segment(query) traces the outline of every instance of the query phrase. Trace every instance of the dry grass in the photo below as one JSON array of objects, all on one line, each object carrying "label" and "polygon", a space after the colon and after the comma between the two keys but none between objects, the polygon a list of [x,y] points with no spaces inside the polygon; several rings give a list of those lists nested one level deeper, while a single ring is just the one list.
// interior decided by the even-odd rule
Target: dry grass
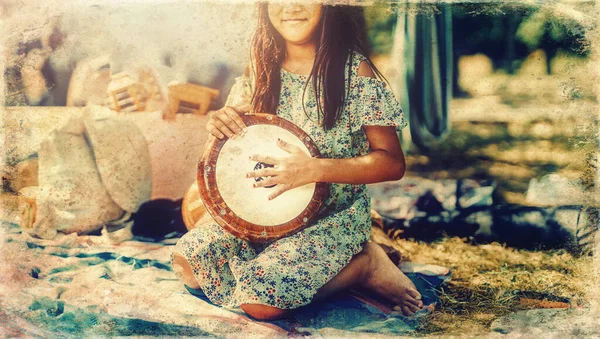
[{"label": "dry grass", "polygon": [[515,108],[528,107],[544,107],[556,104],[567,104],[574,100],[586,100],[595,101],[594,85],[594,78],[589,76],[591,61],[587,59],[573,57],[560,53],[552,60],[554,74],[548,75],[545,68],[546,57],[543,51],[538,50],[531,53],[523,62],[516,74],[511,75],[501,71],[494,71],[489,58],[483,55],[465,56],[459,60],[459,82],[462,88],[475,97],[492,96],[496,95],[500,96],[502,102]]},{"label": "dry grass", "polygon": [[527,251],[508,248],[497,243],[474,246],[458,238],[447,238],[435,243],[426,243],[402,240],[395,241],[394,247],[400,250],[405,257],[414,262],[442,265],[452,269],[453,275],[449,283],[440,290],[440,308],[424,323],[419,333],[428,334],[459,335],[464,334],[481,334],[489,331],[489,325],[495,319],[506,314],[528,308],[520,304],[521,297],[553,301],[572,302],[589,306],[589,301],[593,298],[592,291],[594,281],[599,281],[594,275],[593,257],[576,257],[563,250],[547,251]]},{"label": "dry grass", "polygon": [[[497,183],[496,202],[526,203],[524,194],[531,179],[555,172],[571,179],[580,179],[585,188],[591,188],[598,182],[595,177],[598,130],[593,78],[589,76],[590,61],[559,56],[552,62],[556,74],[546,75],[544,66],[545,57],[537,51],[528,58],[519,72],[512,76],[492,69],[490,60],[482,55],[467,57],[459,62],[462,87],[470,93],[470,98],[453,100],[451,104],[452,131],[447,140],[437,149],[426,154],[416,151],[408,153],[407,164],[410,175],[424,176],[431,179],[456,178],[494,179]],[[584,306],[593,305],[599,278],[595,272],[594,258],[590,256],[577,257],[564,250],[542,251],[528,251],[509,248],[500,244],[473,245],[460,238],[448,238],[432,243],[398,240],[380,241],[386,234],[376,228],[373,239],[393,246],[411,261],[446,266],[453,270],[452,280],[440,290],[440,305],[434,314],[420,327],[420,335],[481,335],[489,332],[490,324],[499,317],[530,307],[520,304],[520,298],[577,303]],[[385,73],[387,60],[384,56],[377,59]]]}]

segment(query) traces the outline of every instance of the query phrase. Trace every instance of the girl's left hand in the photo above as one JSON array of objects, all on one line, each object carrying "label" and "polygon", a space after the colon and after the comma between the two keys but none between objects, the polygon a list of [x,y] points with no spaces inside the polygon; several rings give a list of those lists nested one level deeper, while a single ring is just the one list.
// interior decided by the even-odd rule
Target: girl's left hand
[{"label": "girl's left hand", "polygon": [[260,155],[251,155],[250,160],[266,163],[274,166],[253,171],[246,174],[247,178],[263,177],[263,180],[256,182],[253,187],[265,187],[277,185],[273,193],[267,198],[271,200],[291,189],[315,182],[314,177],[315,172],[314,163],[315,159],[301,150],[299,147],[292,145],[278,138],[277,145],[291,155],[284,157],[275,157]]}]

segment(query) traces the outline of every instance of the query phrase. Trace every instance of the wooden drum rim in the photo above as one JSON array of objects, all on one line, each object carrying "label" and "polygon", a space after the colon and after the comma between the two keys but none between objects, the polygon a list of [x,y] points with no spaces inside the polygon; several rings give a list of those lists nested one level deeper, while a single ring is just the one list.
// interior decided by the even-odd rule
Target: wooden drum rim
[{"label": "wooden drum rim", "polygon": [[[206,144],[201,158],[198,164],[197,179],[200,196],[207,210],[214,220],[227,231],[237,237],[252,242],[263,243],[282,238],[300,230],[308,225],[316,216],[328,195],[329,191],[329,184],[320,182],[316,183],[314,193],[308,206],[296,217],[290,221],[282,224],[271,226],[256,225],[241,218],[232,211],[225,202],[217,187],[215,170],[219,153],[228,139],[211,138]],[[319,150],[308,134],[290,121],[272,114],[264,113],[248,113],[239,116],[247,126],[263,124],[275,126],[283,128],[299,138],[307,148],[311,156],[315,158],[321,158]]]}]

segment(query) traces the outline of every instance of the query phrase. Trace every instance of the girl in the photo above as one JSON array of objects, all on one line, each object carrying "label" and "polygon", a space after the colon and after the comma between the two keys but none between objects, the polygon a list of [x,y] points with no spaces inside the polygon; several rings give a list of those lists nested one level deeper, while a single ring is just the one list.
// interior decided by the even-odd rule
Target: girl
[{"label": "girl", "polygon": [[397,134],[398,130],[406,125],[400,106],[384,83],[376,78],[374,73],[380,74],[367,56],[366,31],[362,8],[313,4],[261,3],[258,11],[259,21],[252,45],[252,63],[243,76],[237,79],[225,107],[215,112],[207,124],[207,130],[217,139],[243,137],[245,126],[238,115],[249,111],[274,113],[293,122],[309,134],[324,158],[313,158],[283,140],[278,141],[278,146],[290,153],[288,158],[276,158],[261,154],[253,155],[252,160],[265,162],[276,166],[247,173],[247,177],[271,177],[258,183],[257,187],[277,185],[270,199],[274,199],[283,192],[312,182],[330,182],[330,194],[315,223],[299,232],[266,245],[258,245],[241,240],[226,232],[214,222],[198,226],[179,240],[173,255],[173,267],[182,281],[191,288],[201,289],[213,303],[228,307],[239,307],[252,317],[263,320],[281,318],[287,311],[351,287],[362,288],[376,293],[394,303],[408,316],[423,308],[420,295],[410,280],[395,266],[378,245],[368,242],[371,230],[370,201],[365,184],[400,179],[404,174],[405,162]]}]

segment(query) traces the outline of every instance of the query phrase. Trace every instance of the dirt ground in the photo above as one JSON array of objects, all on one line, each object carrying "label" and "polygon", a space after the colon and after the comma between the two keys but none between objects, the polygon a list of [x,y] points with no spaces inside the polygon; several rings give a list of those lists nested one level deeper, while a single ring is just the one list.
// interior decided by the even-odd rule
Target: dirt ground
[{"label": "dirt ground", "polygon": [[[407,175],[420,176],[431,179],[454,178],[494,179],[498,184],[494,198],[496,202],[526,204],[525,196],[530,180],[553,173],[579,181],[585,189],[592,190],[597,186],[598,110],[589,61],[559,56],[553,62],[557,74],[547,75],[544,70],[545,56],[540,52],[533,52],[516,75],[509,75],[492,69],[490,60],[481,54],[459,60],[461,87],[469,93],[468,97],[454,99],[451,103],[451,132],[447,140],[439,147],[427,153],[412,149],[407,152]],[[521,310],[540,307],[523,302],[522,298],[563,302],[575,307],[593,308],[597,305],[599,276],[592,256],[575,256],[564,250],[540,251],[528,251],[509,248],[501,244],[472,245],[459,238],[448,238],[432,243],[396,240],[393,245],[412,261],[447,266],[453,270],[453,279],[441,291],[441,305],[431,318],[422,325],[419,335],[481,335],[489,332],[492,322],[502,316]],[[384,73],[390,68],[385,57],[377,60]],[[383,239],[385,234],[376,231],[375,238]]]}]

